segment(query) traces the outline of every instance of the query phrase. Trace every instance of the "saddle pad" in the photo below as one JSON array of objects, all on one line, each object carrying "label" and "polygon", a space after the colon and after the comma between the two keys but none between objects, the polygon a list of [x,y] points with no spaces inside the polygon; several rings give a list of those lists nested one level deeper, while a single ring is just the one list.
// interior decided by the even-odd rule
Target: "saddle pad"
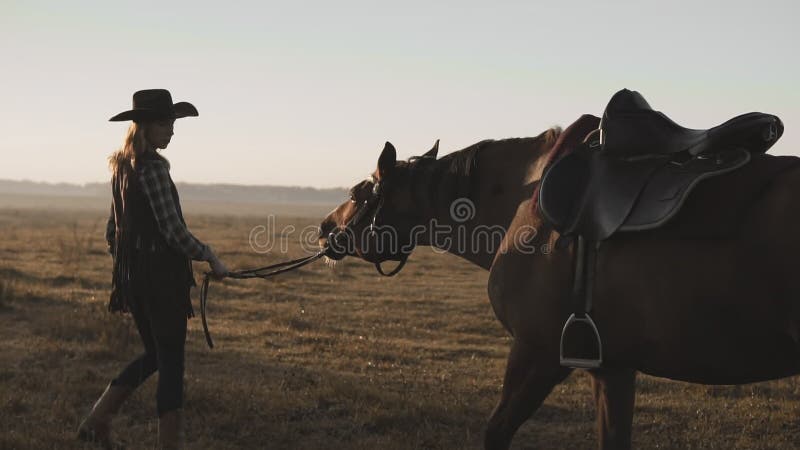
[{"label": "saddle pad", "polygon": [[725,239],[737,236],[750,208],[766,193],[775,179],[782,173],[795,168],[800,168],[800,158],[792,156],[775,156],[767,154],[753,154],[750,162],[738,169],[703,181],[692,191],[681,208],[670,221],[657,230],[660,237],[683,239]]},{"label": "saddle pad", "polygon": [[627,164],[615,168],[616,158],[599,158],[598,154],[583,147],[559,160],[549,172],[541,192],[540,212],[563,235],[582,235],[593,241],[602,241],[617,232],[643,231],[669,226],[675,216],[690,217],[692,224],[683,223],[678,228],[683,237],[714,236],[731,233],[739,210],[752,204],[757,195],[778,173],[798,163],[800,158],[775,157],[761,154],[752,155],[745,150],[731,150],[719,155],[721,160],[692,159],[682,167],[664,160],[649,160],[637,161],[638,167]]},{"label": "saddle pad", "polygon": [[681,208],[693,189],[702,181],[712,177],[719,176],[742,167],[751,160],[751,154],[747,150],[740,149],[719,153],[708,158],[699,157],[688,160],[683,163],[671,162],[657,169],[649,180],[633,206],[629,215],[620,227],[618,231],[640,231],[660,227],[672,218]]}]

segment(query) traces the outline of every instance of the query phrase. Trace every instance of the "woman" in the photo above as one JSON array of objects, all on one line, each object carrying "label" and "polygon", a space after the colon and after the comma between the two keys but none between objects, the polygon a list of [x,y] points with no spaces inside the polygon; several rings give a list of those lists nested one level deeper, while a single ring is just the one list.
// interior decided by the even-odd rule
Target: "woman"
[{"label": "woman", "polygon": [[110,383],[89,414],[79,426],[79,438],[111,447],[110,433],[112,417],[136,387],[158,369],[157,406],[159,417],[158,443],[160,448],[178,448],[183,445],[182,420],[184,353],[187,319],[193,316],[189,292],[194,283],[191,260],[208,261],[214,276],[223,277],[228,270],[210,248],[192,235],[185,225],[176,189],[169,174],[169,162],[156,151],[167,147],[172,136],[175,119],[198,115],[196,108],[187,102],[173,103],[168,90],[155,89],[139,91],[133,94],[133,109],[111,117],[111,121],[133,121],[128,130],[123,147],[109,158],[112,171],[112,204],[106,236],[114,262],[110,311],[131,312],[146,351],[133,361]]}]

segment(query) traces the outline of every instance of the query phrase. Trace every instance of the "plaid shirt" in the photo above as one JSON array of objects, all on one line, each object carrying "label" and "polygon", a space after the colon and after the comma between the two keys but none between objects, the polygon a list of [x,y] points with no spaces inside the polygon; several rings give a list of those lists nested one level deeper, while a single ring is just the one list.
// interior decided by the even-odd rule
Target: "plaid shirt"
[{"label": "plaid shirt", "polygon": [[[194,260],[208,260],[208,247],[195,237],[191,233],[180,217],[172,196],[172,182],[167,165],[164,161],[148,161],[143,163],[139,175],[139,183],[143,192],[148,199],[160,231],[168,244]],[[115,229],[115,224],[112,205],[111,214],[107,223],[106,236],[109,246],[113,245]]]}]

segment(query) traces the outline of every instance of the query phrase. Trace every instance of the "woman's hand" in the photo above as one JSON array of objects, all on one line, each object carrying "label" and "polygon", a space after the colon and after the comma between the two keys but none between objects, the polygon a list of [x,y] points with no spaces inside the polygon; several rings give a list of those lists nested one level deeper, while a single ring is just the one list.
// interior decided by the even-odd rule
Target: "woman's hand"
[{"label": "woman's hand", "polygon": [[209,256],[207,260],[210,266],[212,273],[212,277],[216,279],[221,279],[227,276],[229,272],[227,267],[217,256],[211,249],[209,246],[207,249]]},{"label": "woman's hand", "polygon": [[209,262],[212,271],[212,275],[217,279],[222,279],[228,275],[229,271],[225,264],[214,255],[214,256]]}]

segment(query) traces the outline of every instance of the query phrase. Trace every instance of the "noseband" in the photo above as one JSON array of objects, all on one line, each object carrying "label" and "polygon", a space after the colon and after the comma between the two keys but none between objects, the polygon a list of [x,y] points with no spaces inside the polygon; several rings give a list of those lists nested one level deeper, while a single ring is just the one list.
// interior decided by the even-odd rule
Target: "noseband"
[{"label": "noseband", "polygon": [[[369,227],[369,236],[372,237],[376,235],[377,218],[384,205],[383,185],[381,181],[370,175],[367,180],[373,184],[372,192],[372,196],[362,202],[361,206],[345,225],[344,230],[350,229],[363,221],[371,213],[371,217]],[[390,277],[395,275],[401,271],[408,260],[409,254],[401,253],[399,266],[387,273],[381,268],[381,262],[373,262],[378,273],[384,276]],[[334,242],[338,234],[345,232],[342,230],[330,232],[328,238],[329,242]]]}]

